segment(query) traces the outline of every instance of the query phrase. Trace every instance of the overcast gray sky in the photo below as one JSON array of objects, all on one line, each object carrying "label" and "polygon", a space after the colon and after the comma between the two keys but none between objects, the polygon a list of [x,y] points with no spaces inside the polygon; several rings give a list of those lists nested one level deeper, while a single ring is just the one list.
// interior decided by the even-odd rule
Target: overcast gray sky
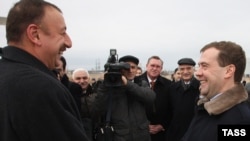
[{"label": "overcast gray sky", "polygon": [[[72,40],[73,44],[72,48],[68,50],[64,53],[68,64],[68,69],[73,69],[81,67],[91,70],[96,68],[100,62],[100,69],[102,69],[108,58],[110,49],[117,49],[119,57],[126,55],[134,55],[140,59],[140,64],[144,70],[148,58],[153,55],[158,55],[164,60],[164,70],[173,70],[177,65],[177,61],[183,57],[191,57],[197,62],[199,58],[199,51],[204,45],[213,41],[229,40],[240,44],[245,51],[248,58],[250,55],[250,20],[249,16],[250,10],[250,0],[47,0],[58,6],[63,12],[67,26],[67,30]],[[0,0],[0,16],[6,16],[10,7],[18,0]],[[5,31],[5,26],[0,26],[0,46],[6,46]]]}]

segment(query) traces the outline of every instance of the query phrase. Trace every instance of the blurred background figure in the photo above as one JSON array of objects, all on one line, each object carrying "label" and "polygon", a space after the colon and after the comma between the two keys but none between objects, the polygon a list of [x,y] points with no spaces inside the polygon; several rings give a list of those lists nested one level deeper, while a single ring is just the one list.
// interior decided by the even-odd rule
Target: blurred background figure
[{"label": "blurred background figure", "polygon": [[244,87],[246,84],[246,80],[243,80],[242,83]]},{"label": "blurred background figure", "polygon": [[142,68],[138,66],[137,69],[136,76],[137,76],[141,75],[143,71],[142,72]]},{"label": "blurred background figure", "polygon": [[92,86],[96,84],[96,82],[97,82],[95,78],[92,78],[91,80],[91,84]]},{"label": "blurred background figure", "polygon": [[174,72],[171,76],[172,78],[172,82],[176,82],[180,80],[181,78],[181,73],[179,69],[177,68],[175,68]]},{"label": "blurred background figure", "polygon": [[82,89],[80,85],[76,83],[69,80],[69,76],[68,78],[66,71],[67,72],[66,68],[67,64],[66,59],[62,56],[61,56],[59,61],[57,61],[57,64],[55,69],[54,70],[54,71],[57,75],[58,78],[64,86],[68,88],[74,99],[76,103],[79,110],[80,112],[81,108],[81,102],[80,98],[82,93]]}]

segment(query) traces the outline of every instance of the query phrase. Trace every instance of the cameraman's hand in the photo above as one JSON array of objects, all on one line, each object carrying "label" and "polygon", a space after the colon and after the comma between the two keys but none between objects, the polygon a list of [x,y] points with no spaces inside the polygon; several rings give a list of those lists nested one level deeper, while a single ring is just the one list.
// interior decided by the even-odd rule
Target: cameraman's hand
[{"label": "cameraman's hand", "polygon": [[124,85],[127,85],[127,81],[128,81],[125,76],[122,75],[122,80]]}]

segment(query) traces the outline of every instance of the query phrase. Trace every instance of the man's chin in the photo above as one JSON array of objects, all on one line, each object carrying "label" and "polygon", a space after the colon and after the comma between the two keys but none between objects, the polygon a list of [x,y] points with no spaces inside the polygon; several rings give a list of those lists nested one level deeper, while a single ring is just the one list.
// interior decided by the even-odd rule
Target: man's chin
[{"label": "man's chin", "polygon": [[55,61],[55,67],[61,66],[60,65],[60,57],[58,60],[58,57]]},{"label": "man's chin", "polygon": [[200,88],[199,91],[200,89],[200,95],[203,95],[201,96],[205,97],[207,96],[207,92],[204,91],[204,90]]}]

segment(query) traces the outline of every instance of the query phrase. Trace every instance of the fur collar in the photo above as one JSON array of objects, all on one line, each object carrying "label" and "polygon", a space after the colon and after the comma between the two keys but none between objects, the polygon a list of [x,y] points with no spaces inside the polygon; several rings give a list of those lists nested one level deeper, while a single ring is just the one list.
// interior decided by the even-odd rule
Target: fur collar
[{"label": "fur collar", "polygon": [[204,107],[209,114],[212,115],[217,115],[226,111],[236,105],[246,100],[247,100],[248,96],[247,92],[242,84],[236,84],[234,87],[226,91],[222,94],[211,101],[205,97],[200,99],[198,102],[198,105],[204,104]]}]

